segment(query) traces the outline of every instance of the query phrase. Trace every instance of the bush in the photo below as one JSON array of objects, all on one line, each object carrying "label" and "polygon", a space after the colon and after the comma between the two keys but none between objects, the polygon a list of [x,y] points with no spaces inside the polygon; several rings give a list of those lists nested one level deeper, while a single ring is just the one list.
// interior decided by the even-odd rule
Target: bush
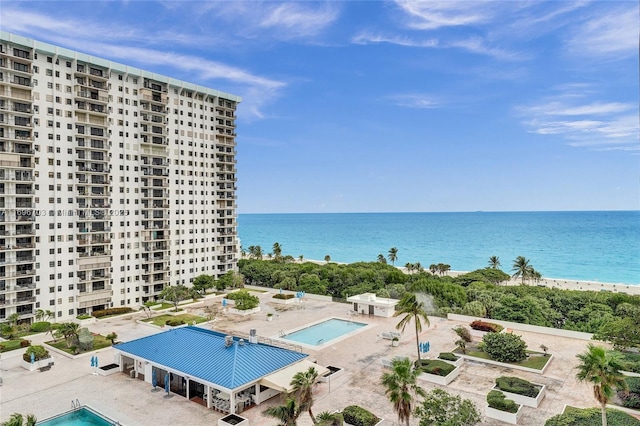
[{"label": "bush", "polygon": [[526,350],[527,346],[520,336],[510,333],[487,333],[483,338],[484,350],[492,359],[501,362],[519,362],[527,358]]},{"label": "bush", "polygon": [[496,386],[502,391],[508,392],[525,396],[535,398],[538,394],[542,386],[535,385],[523,379],[515,377],[503,377],[505,376],[496,378]]},{"label": "bush", "polygon": [[30,327],[30,331],[35,333],[48,332],[51,327],[51,323],[49,322],[44,321],[42,322],[34,322]]},{"label": "bush", "polygon": [[373,426],[381,420],[372,413],[365,409],[359,406],[355,405],[351,405],[343,409],[342,414],[345,422],[349,423],[355,426]]},{"label": "bush", "polygon": [[47,350],[43,346],[37,345],[32,345],[34,346],[29,346],[23,355],[23,360],[27,362],[31,362],[31,354],[34,353],[34,360],[37,361],[44,359],[49,358],[49,354]]},{"label": "bush", "polygon": [[468,328],[460,326],[458,326],[453,329],[454,331],[460,338],[466,342],[470,342],[472,341],[472,337],[470,332]]},{"label": "bush", "polygon": [[184,324],[185,324],[184,320],[178,319],[167,319],[165,323],[166,325],[174,327],[177,326]]},{"label": "bush", "polygon": [[419,369],[423,372],[440,376],[446,376],[454,370],[455,366],[443,361],[438,360],[434,360],[424,359],[426,360],[415,361],[415,367]]},{"label": "bush", "polygon": [[226,298],[235,301],[235,308],[239,310],[247,310],[255,308],[259,305],[259,298],[250,294],[247,290],[240,290],[227,294]]},{"label": "bush", "polygon": [[84,320],[92,318],[92,315],[88,314],[81,314],[76,316],[76,319],[80,320]]},{"label": "bush", "polygon": [[281,299],[286,300],[290,299],[295,298],[295,295],[293,294],[286,294],[282,293],[282,294],[279,293],[274,295],[273,294],[272,298],[277,299]]},{"label": "bush", "polygon": [[519,407],[514,401],[507,399],[501,391],[493,390],[487,394],[487,402],[490,407],[498,410],[512,413],[516,413]]},{"label": "bush", "polygon": [[485,332],[498,333],[504,329],[504,327],[498,324],[486,322],[479,320],[474,320],[470,325],[472,329]]},{"label": "bush", "polygon": [[20,347],[23,348],[29,347],[31,344],[32,343],[28,340],[21,340],[20,343]]},{"label": "bush", "polygon": [[627,352],[623,352],[619,351],[622,357],[624,364],[624,371],[634,372],[640,374],[640,354],[636,353]]},{"label": "bush", "polygon": [[625,407],[635,409],[640,409],[640,378],[636,377],[625,377],[625,381],[628,387],[628,393],[622,391],[618,392],[618,396],[622,402],[622,405]]},{"label": "bush", "polygon": [[128,313],[133,312],[133,309],[128,307],[123,307],[125,308],[111,308],[103,310],[99,310],[92,312],[91,316],[98,318],[100,318],[106,316],[125,314]]},{"label": "bush", "polygon": [[622,405],[627,408],[636,409],[640,409],[640,395],[635,393],[630,393],[627,395],[622,396]]},{"label": "bush", "polygon": [[[598,408],[590,408],[586,409],[568,409],[562,414],[551,417],[546,421],[545,426],[589,426],[601,424],[601,410]],[[607,409],[607,421],[610,426],[640,426],[640,421],[621,411],[613,409]]]},{"label": "bush", "polygon": [[459,357],[452,353],[448,352],[444,352],[439,354],[438,358],[444,360],[452,361],[456,361],[460,358]]}]

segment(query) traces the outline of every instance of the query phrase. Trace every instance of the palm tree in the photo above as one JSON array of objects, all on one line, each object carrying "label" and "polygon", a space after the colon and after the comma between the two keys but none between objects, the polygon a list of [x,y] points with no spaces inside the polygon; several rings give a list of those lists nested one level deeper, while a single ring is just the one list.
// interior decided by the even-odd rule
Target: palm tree
[{"label": "palm tree", "polygon": [[618,354],[607,350],[603,347],[594,345],[590,343],[584,353],[576,355],[581,362],[577,367],[578,371],[576,375],[577,379],[581,382],[585,382],[593,385],[593,392],[596,399],[601,405],[602,415],[602,425],[607,426],[606,409],[606,405],[614,394],[616,390],[627,390],[628,387],[623,375],[619,372],[623,367],[623,362]]},{"label": "palm tree", "polygon": [[397,259],[397,255],[398,251],[397,247],[391,247],[393,248],[389,249],[388,258],[392,263],[393,266],[394,264]]},{"label": "palm tree", "polygon": [[329,255],[325,255],[324,260],[327,264],[328,263],[331,261],[331,256]]},{"label": "palm tree", "polygon": [[501,264],[498,256],[491,256],[489,259],[488,263],[490,268],[493,269],[500,269],[498,268],[502,265]]},{"label": "palm tree", "polygon": [[414,264],[409,262],[405,264],[405,268],[408,273],[409,273],[413,272],[414,268]]},{"label": "palm tree", "polygon": [[421,317],[424,321],[426,326],[429,326],[429,320],[426,312],[424,303],[417,300],[415,293],[406,293],[397,305],[397,309],[393,316],[405,315],[396,326],[396,329],[400,329],[403,333],[406,326],[413,318],[415,324],[416,340],[416,344],[418,351],[418,360],[420,360],[419,334],[422,330],[422,322]]},{"label": "palm tree", "polygon": [[260,245],[258,245],[254,247],[254,253],[253,255],[255,259],[257,259],[262,260],[263,256],[263,251]]},{"label": "palm tree", "polygon": [[318,377],[318,372],[314,367],[310,367],[307,371],[296,373],[293,377],[291,383],[293,387],[293,391],[297,397],[299,407],[301,412],[306,408],[308,412],[313,424],[315,424],[316,420],[312,412],[313,398],[313,386],[317,383]]},{"label": "palm tree", "polygon": [[435,274],[438,270],[438,266],[435,264],[431,264],[429,267],[430,272],[433,274]]},{"label": "palm tree", "polygon": [[270,407],[263,411],[263,415],[264,414],[268,416],[273,417],[279,420],[278,426],[297,426],[297,420],[301,413],[300,408],[294,398],[288,398],[283,405],[276,406]]},{"label": "palm tree", "polygon": [[420,262],[418,262],[414,264],[414,270],[420,273],[424,271],[424,269]]},{"label": "palm tree", "polygon": [[79,334],[80,324],[73,322],[68,322],[60,324],[59,331],[64,337],[67,343],[67,346],[70,347],[77,341]]},{"label": "palm tree", "polygon": [[398,419],[399,423],[404,423],[409,426],[409,422],[413,409],[412,405],[417,395],[424,397],[426,394],[424,390],[417,385],[417,378],[421,371],[413,368],[409,359],[406,358],[392,361],[391,371],[385,372],[382,376],[382,385],[386,388],[385,393],[388,397],[398,415]]},{"label": "palm tree", "polygon": [[533,271],[533,267],[529,264],[530,260],[522,256],[518,256],[514,261],[512,269],[513,274],[512,278],[522,278],[522,284],[524,284],[525,280],[529,278]]},{"label": "palm tree", "polygon": [[302,263],[304,258],[304,257],[303,255],[299,255],[299,262]]},{"label": "palm tree", "polygon": [[282,252],[282,248],[280,244],[281,243],[275,242],[273,245],[272,249],[275,260],[277,261],[281,260]]},{"label": "palm tree", "polygon": [[27,415],[26,419],[19,413],[13,413],[7,421],[1,423],[0,426],[35,426],[37,421],[36,417],[32,414]]},{"label": "palm tree", "polygon": [[377,262],[380,263],[385,264],[387,263],[386,259],[383,254],[379,254],[377,257]]}]

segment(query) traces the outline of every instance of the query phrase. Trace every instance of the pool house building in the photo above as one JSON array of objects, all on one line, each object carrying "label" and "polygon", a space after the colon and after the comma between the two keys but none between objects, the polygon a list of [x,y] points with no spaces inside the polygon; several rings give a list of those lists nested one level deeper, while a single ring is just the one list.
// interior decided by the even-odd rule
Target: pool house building
[{"label": "pool house building", "polygon": [[370,315],[384,317],[392,317],[395,311],[395,308],[399,301],[400,300],[387,298],[378,297],[373,293],[365,293],[348,297],[346,301],[352,303],[352,311],[362,315]]},{"label": "pool house building", "polygon": [[114,346],[117,352],[121,372],[148,383],[156,390],[174,393],[223,413],[239,413],[285,391],[291,391],[290,382],[294,375],[313,366],[321,377],[330,370],[306,360],[307,354],[258,342],[257,338],[251,337],[250,341],[197,327],[190,326],[174,329]]}]

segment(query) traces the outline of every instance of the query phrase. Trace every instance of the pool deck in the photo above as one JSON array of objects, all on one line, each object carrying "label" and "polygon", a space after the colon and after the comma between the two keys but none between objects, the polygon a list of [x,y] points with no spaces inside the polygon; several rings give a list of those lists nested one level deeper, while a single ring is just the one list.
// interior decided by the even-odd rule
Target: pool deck
[{"label": "pool deck", "polygon": [[[85,354],[74,359],[55,354],[55,364],[50,370],[29,372],[20,366],[20,354],[5,353],[0,360],[0,374],[4,382],[0,389],[0,421],[7,420],[12,413],[35,414],[40,421],[70,409],[72,401],[80,401],[127,426],[158,425],[213,425],[223,415],[175,394],[167,398],[164,392],[152,392],[149,384],[121,374],[106,376],[93,375],[90,360],[95,353]],[[330,365],[344,368],[344,373],[330,382],[318,384],[315,391],[314,413],[339,410],[350,404],[361,405],[387,420],[386,425],[396,424],[397,417],[379,384],[383,368],[380,360],[401,356],[417,357],[414,329],[411,323],[402,336],[398,347],[391,347],[391,341],[379,338],[382,332],[394,331],[399,318],[358,316],[353,319],[371,325],[364,330],[314,350],[305,348],[311,359],[325,366]],[[555,357],[544,375],[530,373],[466,362],[461,368],[460,376],[444,389],[475,401],[483,416],[482,425],[498,425],[502,423],[484,417],[485,398],[496,377],[503,375],[515,375],[547,386],[547,395],[538,409],[525,407],[521,425],[541,425],[548,418],[561,412],[565,404],[580,407],[596,407],[591,389],[575,380],[576,354],[584,351],[588,342],[582,340],[520,332],[529,347],[534,350],[544,343]],[[250,329],[256,329],[259,336],[270,337],[278,334],[280,330],[289,330],[332,317],[346,318],[350,305],[308,300],[301,304],[277,305],[269,303],[272,293],[254,293],[261,298],[262,312],[243,317],[222,313],[212,323],[201,326],[211,329],[248,333]],[[102,334],[117,332],[119,340],[126,341],[157,333],[160,329],[135,322],[145,314],[135,314],[102,320],[89,326],[90,331]],[[431,342],[430,357],[453,349],[457,337],[451,328],[463,323],[433,317],[428,328],[424,328],[419,340]],[[252,425],[276,425],[276,421],[261,414],[265,408],[279,403],[279,397],[275,397],[258,407],[249,409],[239,415],[249,418]],[[108,348],[98,351],[101,366],[114,361],[115,350]],[[220,298],[209,298],[197,304],[187,306],[187,311],[201,311],[203,304],[220,304]],[[313,425],[305,412],[297,421],[300,426]],[[36,344],[51,338],[40,334],[30,338]],[[439,386],[420,382],[427,391]],[[272,321],[265,320],[268,312],[275,313]],[[411,425],[418,425],[417,419],[412,418]]]}]

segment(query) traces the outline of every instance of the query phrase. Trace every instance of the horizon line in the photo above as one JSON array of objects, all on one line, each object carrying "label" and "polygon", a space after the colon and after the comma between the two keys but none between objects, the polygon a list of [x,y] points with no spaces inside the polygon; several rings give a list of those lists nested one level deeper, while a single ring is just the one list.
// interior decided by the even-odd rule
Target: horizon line
[{"label": "horizon line", "polygon": [[627,209],[621,209],[603,210],[595,209],[593,210],[471,210],[449,211],[336,211],[324,212],[320,211],[316,212],[238,212],[238,214],[256,214],[267,215],[271,214],[275,215],[284,214],[413,214],[426,213],[430,214],[451,213],[571,213],[594,212],[636,212],[640,213],[640,209],[631,210]]}]

